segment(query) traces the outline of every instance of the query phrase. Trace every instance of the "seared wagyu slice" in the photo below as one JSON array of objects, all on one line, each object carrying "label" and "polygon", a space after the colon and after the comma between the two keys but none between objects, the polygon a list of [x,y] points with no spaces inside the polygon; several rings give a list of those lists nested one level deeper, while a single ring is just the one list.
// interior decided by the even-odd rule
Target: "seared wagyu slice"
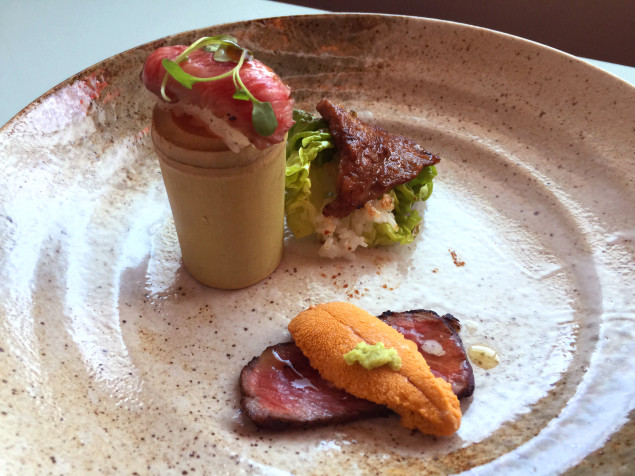
[{"label": "seared wagyu slice", "polygon": [[387,409],[367,400],[357,398],[336,387],[320,377],[319,372],[311,367],[309,361],[292,341],[268,347],[259,357],[255,357],[241,372],[240,385],[242,395],[241,404],[243,410],[252,422],[259,427],[275,429],[315,426],[346,422],[366,417],[378,416],[387,413]]},{"label": "seared wagyu slice", "polygon": [[435,312],[427,310],[412,310],[414,311],[396,312],[386,311],[378,317],[401,333],[406,338],[415,342],[419,351],[424,357],[434,375],[442,378],[451,384],[453,392],[460,398],[470,397],[474,390],[474,378],[473,371],[458,333],[460,329],[459,320],[450,314],[440,316]]}]

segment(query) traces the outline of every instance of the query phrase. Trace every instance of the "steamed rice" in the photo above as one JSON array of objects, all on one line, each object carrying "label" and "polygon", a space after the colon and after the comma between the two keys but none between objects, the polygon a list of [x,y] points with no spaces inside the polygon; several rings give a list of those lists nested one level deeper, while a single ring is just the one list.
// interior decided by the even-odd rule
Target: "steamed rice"
[{"label": "steamed rice", "polygon": [[389,223],[396,231],[398,227],[392,212],[394,208],[394,200],[390,194],[385,194],[379,199],[368,201],[363,207],[356,210],[344,218],[328,217],[320,213],[314,221],[315,228],[323,243],[319,251],[319,256],[330,258],[352,258],[357,247],[368,247],[365,236],[371,233],[375,223]]}]

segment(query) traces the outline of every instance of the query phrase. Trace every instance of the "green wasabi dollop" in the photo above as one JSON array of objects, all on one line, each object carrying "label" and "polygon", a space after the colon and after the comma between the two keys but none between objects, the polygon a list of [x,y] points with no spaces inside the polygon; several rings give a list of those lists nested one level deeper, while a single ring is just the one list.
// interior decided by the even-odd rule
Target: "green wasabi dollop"
[{"label": "green wasabi dollop", "polygon": [[368,370],[387,365],[393,370],[400,370],[402,362],[396,350],[391,348],[386,348],[382,342],[372,345],[360,341],[354,349],[343,355],[344,359],[349,366],[358,363]]}]

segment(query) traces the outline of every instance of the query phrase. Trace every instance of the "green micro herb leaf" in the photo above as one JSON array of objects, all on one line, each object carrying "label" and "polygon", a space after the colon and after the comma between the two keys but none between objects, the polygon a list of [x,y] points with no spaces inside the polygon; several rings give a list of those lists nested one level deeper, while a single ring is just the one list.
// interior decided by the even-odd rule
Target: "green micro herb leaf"
[{"label": "green micro herb leaf", "polygon": [[[256,132],[265,137],[273,134],[278,124],[272,105],[268,102],[261,102],[253,96],[243,82],[240,76],[240,69],[245,62],[253,59],[252,53],[239,45],[236,39],[228,35],[219,35],[212,37],[203,37],[192,44],[173,60],[163,58],[162,65],[166,71],[161,86],[161,96],[166,102],[171,102],[165,90],[169,76],[172,76],[175,80],[188,89],[192,89],[193,85],[202,82],[210,82],[226,78],[231,76],[235,86],[234,99],[252,102],[252,123]],[[222,62],[236,62],[236,67],[218,76],[202,78],[191,75],[185,72],[180,65],[188,60],[188,54],[201,48],[212,54],[215,61]]]},{"label": "green micro herb leaf", "polygon": [[238,90],[233,94],[233,98],[239,100],[249,101],[250,100],[249,96],[246,91],[245,91],[241,89],[239,90]]},{"label": "green micro herb leaf", "polygon": [[252,118],[252,122],[257,133],[265,137],[273,134],[277,127],[278,123],[274,112],[272,106],[269,102],[258,102],[253,103]]}]

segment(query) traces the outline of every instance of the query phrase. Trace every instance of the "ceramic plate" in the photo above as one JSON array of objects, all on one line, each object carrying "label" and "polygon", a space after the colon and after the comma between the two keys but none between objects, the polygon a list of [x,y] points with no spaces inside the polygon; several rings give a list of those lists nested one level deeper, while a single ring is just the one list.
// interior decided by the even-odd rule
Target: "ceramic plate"
[{"label": "ceramic plate", "polygon": [[[635,88],[572,57],[537,44],[474,27],[417,18],[370,15],[321,15],[257,20],[180,34],[117,55],[67,80],[30,105],[0,131],[1,180],[0,199],[0,375],[1,468],[5,473],[230,474],[443,474],[447,473],[506,474],[618,471],[633,469],[631,411],[635,402],[634,212]],[[168,202],[148,132],[153,98],[140,86],[139,73],[146,55],[159,45],[183,43],[222,32],[234,35],[289,82],[298,106],[310,110],[325,95],[355,110],[366,120],[411,137],[442,157],[433,195],[421,210],[425,221],[414,244],[360,252],[352,261],[319,258],[317,241],[286,236],[284,261],[271,277],[247,289],[229,292],[202,287],[183,269]],[[450,438],[436,438],[405,430],[394,416],[323,428],[280,432],[258,431],[239,411],[239,370],[269,345],[287,340],[286,323],[308,305],[335,300],[349,301],[373,313],[423,308],[455,315],[461,322],[464,345],[484,344],[499,352],[500,365],[487,371],[475,366],[476,392],[464,405],[461,430]]]}]

